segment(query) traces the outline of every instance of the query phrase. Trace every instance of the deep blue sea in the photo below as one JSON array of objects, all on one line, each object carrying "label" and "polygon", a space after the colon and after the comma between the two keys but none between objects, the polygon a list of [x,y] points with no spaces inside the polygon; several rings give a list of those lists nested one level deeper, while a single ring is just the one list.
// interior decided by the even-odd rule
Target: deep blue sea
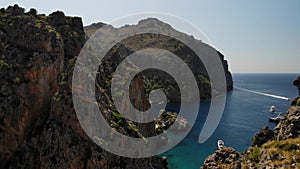
[{"label": "deep blue sea", "polygon": [[[290,105],[291,100],[285,100],[280,98],[283,97],[294,99],[297,95],[297,89],[293,86],[293,82],[300,74],[233,74],[234,87],[235,87],[233,91],[228,92],[226,104],[224,113],[218,127],[214,133],[205,143],[199,144],[198,142],[198,138],[208,112],[210,102],[208,101],[201,103],[197,119],[195,124],[190,132],[178,145],[167,152],[160,155],[163,156],[167,156],[169,164],[168,167],[171,169],[198,169],[204,161],[206,157],[214,152],[217,148],[217,140],[221,139],[224,140],[226,146],[234,147],[238,151],[244,151],[251,146],[251,140],[255,133],[257,132],[265,126],[269,126],[270,128],[274,128],[275,124],[268,121],[268,116],[275,116],[275,114],[270,113],[269,110],[271,105],[276,106],[276,110],[285,113]],[[168,109],[176,109],[176,105],[170,105]]]}]

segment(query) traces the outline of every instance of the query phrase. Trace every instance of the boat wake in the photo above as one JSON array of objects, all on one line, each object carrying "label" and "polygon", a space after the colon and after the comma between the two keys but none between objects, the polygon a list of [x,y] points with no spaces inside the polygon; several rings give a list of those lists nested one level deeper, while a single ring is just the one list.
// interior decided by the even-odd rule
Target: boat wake
[{"label": "boat wake", "polygon": [[271,97],[284,100],[289,100],[291,99],[283,96],[281,96],[275,95],[261,92],[250,90],[236,87],[234,88],[236,89],[252,93],[265,96],[270,97]]}]

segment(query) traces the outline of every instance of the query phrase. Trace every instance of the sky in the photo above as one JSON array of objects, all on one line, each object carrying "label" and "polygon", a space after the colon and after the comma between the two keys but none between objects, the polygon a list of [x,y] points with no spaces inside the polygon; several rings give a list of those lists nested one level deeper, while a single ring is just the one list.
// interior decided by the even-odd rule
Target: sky
[{"label": "sky", "polygon": [[109,0],[105,1],[99,0],[87,0],[83,1],[75,0],[65,0],[57,2],[51,1],[29,0],[0,0],[0,7],[5,8],[9,5],[17,4],[23,7],[28,11],[31,7],[37,9],[39,13],[49,14],[58,10],[64,11],[66,15],[82,17],[84,25],[88,25],[95,22],[101,22],[110,23],[119,18],[138,13],[151,12],[158,12],[180,17],[194,25],[205,34],[215,48],[224,54],[229,63],[229,68],[231,72],[236,73],[300,73],[300,1],[298,0],[230,0],[223,1],[223,0],[156,0]]}]

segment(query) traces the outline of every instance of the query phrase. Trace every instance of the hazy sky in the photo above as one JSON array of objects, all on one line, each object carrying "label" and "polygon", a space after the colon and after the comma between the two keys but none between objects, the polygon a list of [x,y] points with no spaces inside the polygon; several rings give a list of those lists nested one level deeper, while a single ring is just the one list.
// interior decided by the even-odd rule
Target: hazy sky
[{"label": "hazy sky", "polygon": [[54,11],[60,10],[64,11],[66,15],[74,15],[82,17],[85,25],[95,22],[103,22],[108,23],[119,18],[136,13],[151,12],[161,12],[181,17],[195,25],[212,41],[214,46],[225,55],[225,57],[229,62],[230,70],[234,73],[300,73],[300,1],[298,0],[233,0],[209,0],[205,1],[199,0],[147,0],[109,0],[105,1],[97,0],[87,0],[83,1],[75,0],[49,1],[32,0],[0,0],[0,6],[5,7],[16,3],[28,10],[33,7],[37,9],[39,13],[44,13],[48,14]]}]

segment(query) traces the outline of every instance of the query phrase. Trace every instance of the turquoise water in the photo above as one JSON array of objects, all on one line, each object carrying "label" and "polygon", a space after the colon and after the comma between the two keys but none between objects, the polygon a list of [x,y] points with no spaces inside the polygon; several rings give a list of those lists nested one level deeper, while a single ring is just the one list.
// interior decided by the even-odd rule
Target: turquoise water
[{"label": "turquoise water", "polygon": [[[251,140],[254,134],[259,131],[262,127],[267,126],[274,128],[275,124],[268,121],[268,116],[273,116],[275,115],[269,112],[270,105],[275,105],[277,110],[284,112],[288,109],[291,101],[280,99],[273,97],[257,94],[237,89],[240,88],[273,95],[290,98],[295,98],[297,94],[297,90],[293,85],[293,80],[297,78],[300,74],[234,74],[233,77],[235,89],[227,93],[227,99],[224,113],[218,127],[214,133],[205,143],[201,144],[198,143],[198,138],[208,112],[210,103],[209,101],[201,103],[198,116],[195,124],[190,132],[177,146],[160,156],[167,156],[169,164],[168,167],[171,169],[198,169],[208,155],[213,153],[217,148],[216,140],[220,139],[224,140],[226,146],[234,147],[238,151],[245,151],[251,144]],[[177,105],[172,105],[167,108],[176,111]]]}]

